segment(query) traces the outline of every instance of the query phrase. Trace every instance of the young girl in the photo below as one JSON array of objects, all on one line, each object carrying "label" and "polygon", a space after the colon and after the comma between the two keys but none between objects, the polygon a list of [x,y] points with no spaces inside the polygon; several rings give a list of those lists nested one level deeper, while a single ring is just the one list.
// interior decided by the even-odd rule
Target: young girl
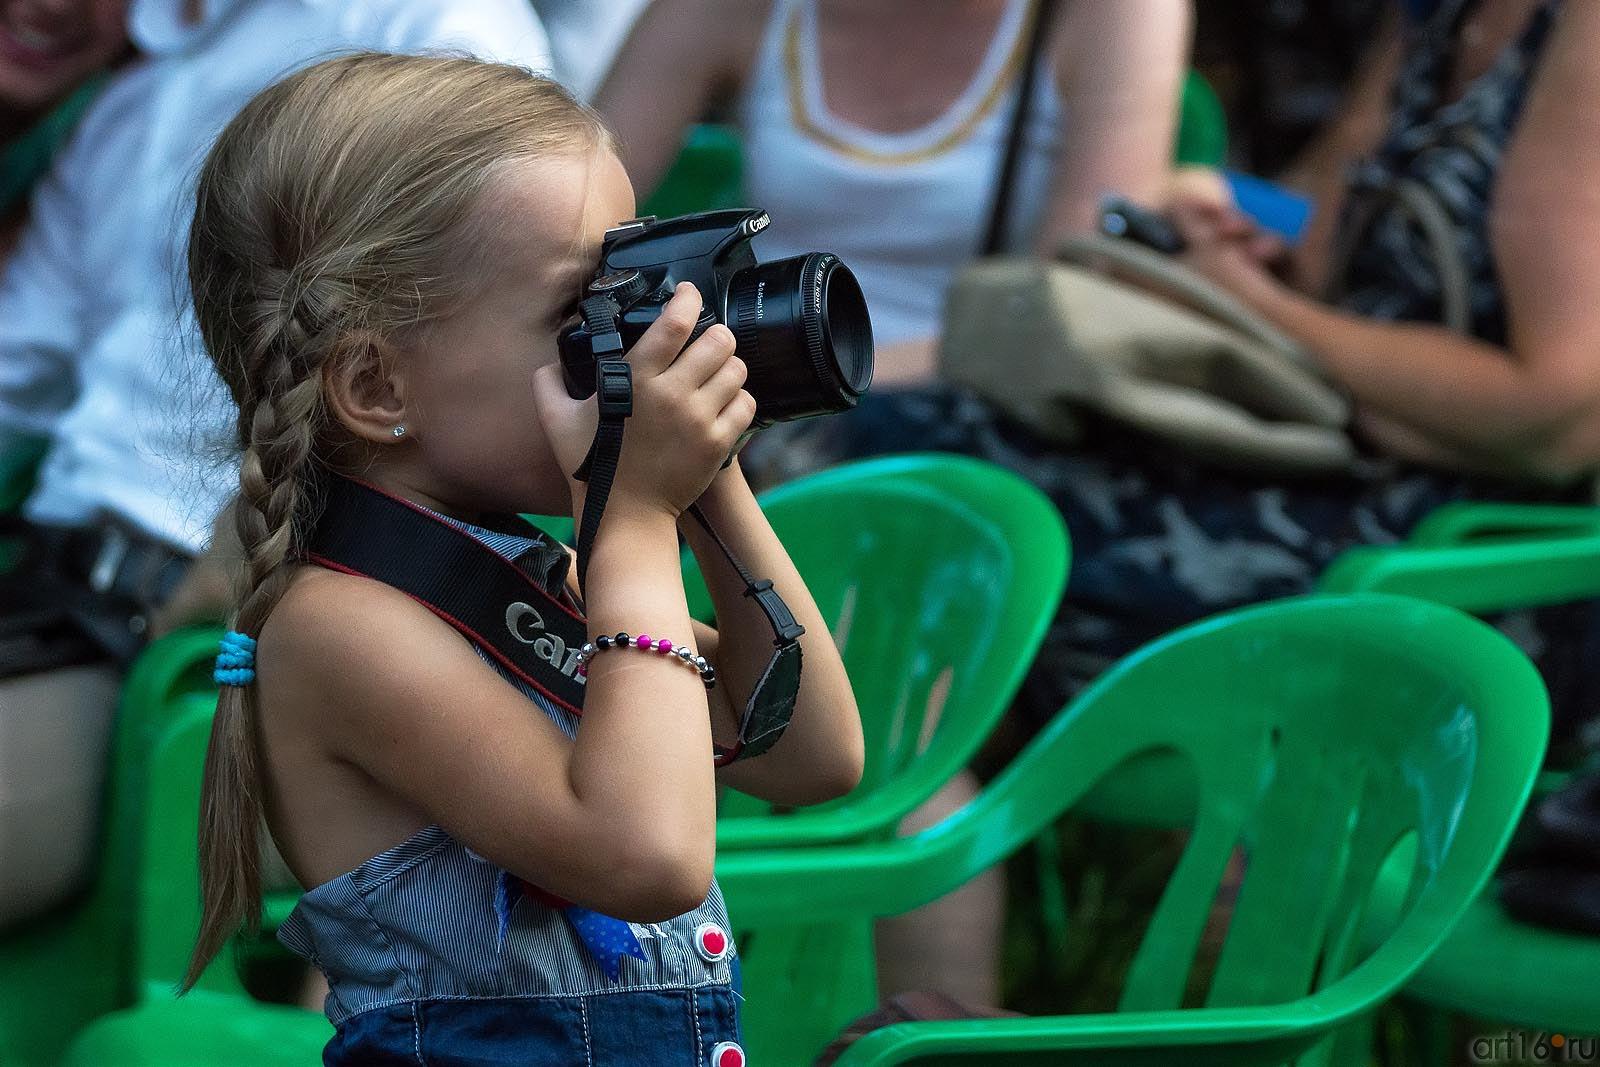
[{"label": "young girl", "polygon": [[[337,1030],[325,1063],[739,1065],[734,954],[713,872],[715,791],[719,782],[782,804],[811,804],[846,793],[859,779],[864,749],[850,685],[813,601],[734,465],[718,468],[755,411],[731,332],[719,324],[686,347],[702,298],[685,284],[629,355],[635,390],[623,451],[582,589],[590,636],[627,632],[693,650],[687,660],[613,642],[589,661],[581,721],[464,637],[443,617],[390,585],[307,561],[329,486],[351,478],[494,549],[576,610],[568,553],[536,532],[489,531],[497,514],[583,512],[584,484],[573,479],[595,434],[596,404],[566,396],[555,346],[595,265],[603,231],[634,214],[633,193],[601,122],[552,83],[515,68],[460,59],[367,54],[331,59],[260,93],[224,131],[202,171],[190,243],[191,284],[206,346],[239,407],[242,488],[235,511],[246,560],[236,618],[217,671],[224,686],[206,764],[201,856],[205,913],[189,981],[260,903],[257,823],[263,816],[288,867],[308,890],[279,937],[327,975],[326,1009]],[[707,573],[722,632],[690,622],[678,563],[679,517],[695,502],[751,571],[771,579],[807,632],[794,723],[770,754],[713,771],[713,734],[726,741],[773,648],[771,626],[694,523],[681,524]],[[693,652],[716,665],[710,688]]]}]

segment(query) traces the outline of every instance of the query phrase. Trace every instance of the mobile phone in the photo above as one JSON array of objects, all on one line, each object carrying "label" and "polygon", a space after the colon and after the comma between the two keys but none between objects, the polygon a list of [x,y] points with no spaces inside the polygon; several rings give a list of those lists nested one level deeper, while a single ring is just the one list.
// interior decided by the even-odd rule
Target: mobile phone
[{"label": "mobile phone", "polygon": [[1131,240],[1166,254],[1175,255],[1185,250],[1186,242],[1173,222],[1164,215],[1121,196],[1109,196],[1102,202],[1099,225],[1102,234]]}]

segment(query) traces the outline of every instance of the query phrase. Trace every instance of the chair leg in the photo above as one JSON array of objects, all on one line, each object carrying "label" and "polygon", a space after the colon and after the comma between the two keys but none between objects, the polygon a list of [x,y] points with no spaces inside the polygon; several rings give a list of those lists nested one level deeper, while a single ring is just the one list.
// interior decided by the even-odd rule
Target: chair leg
[{"label": "chair leg", "polygon": [[1451,1067],[1456,1061],[1455,1016],[1447,1010],[1416,1001],[1407,1001],[1408,1015],[1411,1023],[1410,1030],[1415,1035],[1416,1055],[1414,1062],[1421,1067]]}]

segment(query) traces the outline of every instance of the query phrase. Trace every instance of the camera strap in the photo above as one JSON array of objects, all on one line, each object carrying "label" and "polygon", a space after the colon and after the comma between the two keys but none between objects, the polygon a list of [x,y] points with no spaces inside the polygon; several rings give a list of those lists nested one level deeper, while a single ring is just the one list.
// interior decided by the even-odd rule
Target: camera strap
[{"label": "camera strap", "polygon": [[[586,618],[560,598],[568,561],[565,549],[548,537],[515,559],[502,555],[440,516],[365,483],[330,474],[324,478],[322,511],[306,542],[306,560],[323,567],[380,581],[410,596],[510,672],[566,711],[581,715],[586,680],[576,672],[578,651],[588,639]],[[509,517],[484,520],[484,528],[525,537],[534,532],[523,520]]]},{"label": "camera strap", "polygon": [[[587,565],[620,460],[626,419],[632,414],[633,388],[631,367],[624,357],[622,338],[616,322],[617,306],[611,298],[601,295],[583,300],[579,309],[590,334],[596,377],[596,396],[599,412],[596,434],[588,455],[574,476],[589,483],[583,513],[576,529],[579,587],[586,588]],[[805,632],[769,580],[755,578],[720,537],[696,504],[688,511],[709,536],[743,582],[745,595],[757,603],[774,634],[774,652],[742,712],[738,741],[729,749],[718,753],[718,765],[764,753],[782,735],[792,716],[799,689],[802,656],[798,639]]]},{"label": "camera strap", "polygon": [[587,563],[620,460],[625,422],[632,412],[633,391],[631,367],[624,357],[622,338],[616,323],[617,304],[605,296],[593,296],[580,303],[580,312],[590,332],[592,350],[595,358],[596,392],[599,416],[595,437],[588,454],[574,477],[588,483],[584,510],[577,527],[576,546],[580,588],[586,589]]}]

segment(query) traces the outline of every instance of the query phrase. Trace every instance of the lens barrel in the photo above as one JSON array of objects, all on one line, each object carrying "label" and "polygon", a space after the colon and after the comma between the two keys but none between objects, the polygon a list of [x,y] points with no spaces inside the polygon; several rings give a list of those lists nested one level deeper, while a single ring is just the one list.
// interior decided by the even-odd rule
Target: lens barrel
[{"label": "lens barrel", "polygon": [[740,269],[730,279],[725,317],[737,337],[738,353],[748,367],[747,390],[757,399],[757,421],[766,424],[852,409],[872,382],[873,346],[870,320],[862,292],[852,272],[833,254],[817,252]]}]

